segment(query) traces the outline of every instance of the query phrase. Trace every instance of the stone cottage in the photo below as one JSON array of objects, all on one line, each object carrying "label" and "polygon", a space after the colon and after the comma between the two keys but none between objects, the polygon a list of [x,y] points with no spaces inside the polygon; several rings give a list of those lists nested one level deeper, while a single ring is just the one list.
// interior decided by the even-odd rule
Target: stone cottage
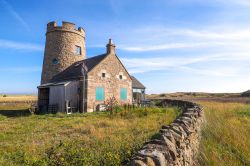
[{"label": "stone cottage", "polygon": [[47,24],[46,41],[41,82],[41,86],[38,86],[38,112],[64,112],[68,113],[77,112],[91,112],[104,109],[108,100],[115,99],[120,104],[126,104],[139,103],[145,99],[145,87],[134,77],[130,75],[116,54],[115,46],[110,39],[107,45],[106,44],[107,49],[106,53],[96,56],[90,58],[86,58],[85,37],[85,33],[84,29],[80,27],[76,29],[75,24],[67,22],[62,22],[62,26],[58,26],[55,21]]}]

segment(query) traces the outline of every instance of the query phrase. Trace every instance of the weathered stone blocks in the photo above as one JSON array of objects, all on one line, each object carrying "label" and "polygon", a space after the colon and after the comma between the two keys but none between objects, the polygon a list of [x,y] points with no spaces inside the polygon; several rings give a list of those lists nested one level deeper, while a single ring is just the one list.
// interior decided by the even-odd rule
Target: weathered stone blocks
[{"label": "weathered stone blocks", "polygon": [[177,106],[183,109],[181,116],[177,118],[174,122],[169,125],[163,125],[158,136],[158,137],[153,139],[146,143],[144,147],[136,154],[133,157],[131,162],[126,165],[133,166],[143,166],[148,165],[163,166],[167,165],[172,166],[189,166],[194,165],[196,160],[196,156],[198,152],[201,126],[204,120],[204,116],[202,110],[200,106],[194,103],[185,101],[171,100],[166,100],[161,103],[164,106]]},{"label": "weathered stone blocks", "polygon": [[[74,23],[64,22],[63,21],[62,26],[58,26],[55,22],[51,22],[47,24],[46,42],[45,47],[45,48],[42,73],[41,84],[44,84],[49,82],[53,76],[54,76],[67,68],[75,62],[83,60],[86,58],[85,37],[85,32],[80,26],[77,30]],[[80,50],[80,54],[76,54],[76,47],[80,47],[81,51]]]}]

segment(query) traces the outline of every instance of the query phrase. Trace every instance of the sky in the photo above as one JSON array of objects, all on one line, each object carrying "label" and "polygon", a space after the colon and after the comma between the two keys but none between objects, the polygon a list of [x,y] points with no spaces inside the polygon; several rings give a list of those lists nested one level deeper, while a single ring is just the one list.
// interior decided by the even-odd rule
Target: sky
[{"label": "sky", "polygon": [[117,48],[116,52],[119,57],[130,73],[140,80],[147,88],[147,93],[196,92],[241,92],[250,89],[250,0],[153,0],[74,0],[24,0],[20,1],[12,0],[0,0],[0,93],[37,93],[37,87],[40,83],[45,42],[46,24],[51,21],[55,21],[60,25],[62,21],[72,22],[84,28],[86,32],[87,57],[91,57],[105,52],[108,39],[112,38]]}]

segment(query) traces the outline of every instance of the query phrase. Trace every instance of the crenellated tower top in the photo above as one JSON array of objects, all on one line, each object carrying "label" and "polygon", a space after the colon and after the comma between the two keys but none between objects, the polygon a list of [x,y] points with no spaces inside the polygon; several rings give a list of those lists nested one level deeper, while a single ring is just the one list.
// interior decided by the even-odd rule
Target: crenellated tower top
[{"label": "crenellated tower top", "polygon": [[50,22],[47,25],[47,32],[46,34],[51,32],[58,31],[63,31],[72,32],[80,35],[84,37],[85,37],[85,30],[81,27],[76,28],[76,25],[75,24],[70,22],[62,21],[62,26],[58,26],[56,22],[54,21]]}]

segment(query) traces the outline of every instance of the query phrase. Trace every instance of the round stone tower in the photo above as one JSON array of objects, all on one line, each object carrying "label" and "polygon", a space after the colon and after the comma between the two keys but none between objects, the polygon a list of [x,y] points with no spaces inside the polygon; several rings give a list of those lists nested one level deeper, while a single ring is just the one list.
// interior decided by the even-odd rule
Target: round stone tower
[{"label": "round stone tower", "polygon": [[44,55],[42,75],[41,80],[41,84],[49,83],[53,76],[64,70],[75,62],[83,60],[86,58],[85,37],[85,33],[84,29],[80,27],[76,30],[75,24],[63,21],[61,26],[57,26],[56,22],[51,22],[47,24],[46,42]]}]

